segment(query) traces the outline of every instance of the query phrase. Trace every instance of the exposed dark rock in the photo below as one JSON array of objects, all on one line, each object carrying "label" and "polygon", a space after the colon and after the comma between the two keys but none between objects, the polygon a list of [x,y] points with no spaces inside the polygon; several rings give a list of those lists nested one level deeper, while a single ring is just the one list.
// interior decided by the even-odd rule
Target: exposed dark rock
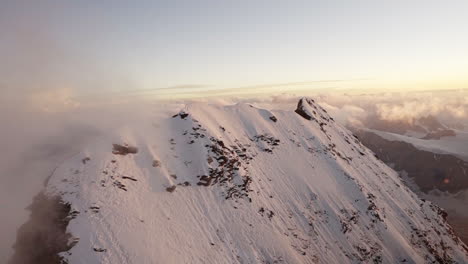
[{"label": "exposed dark rock", "polygon": [[[312,116],[308,113],[306,112],[305,107],[305,103],[307,103],[303,97],[302,99],[300,99],[297,105],[295,112],[304,118],[308,120],[312,120]],[[308,100],[313,100],[311,99],[310,99]]]},{"label": "exposed dark rock", "polygon": [[341,212],[343,215],[344,216],[340,217],[340,222],[342,226],[341,231],[345,234],[348,232],[352,231],[352,226],[357,224],[358,223],[359,213],[358,211],[342,209]]},{"label": "exposed dark rock", "polygon": [[[14,246],[14,254],[8,264],[55,264],[66,263],[64,259],[57,253],[68,251],[76,244],[77,240],[72,243],[68,243],[72,237],[66,230],[68,223],[73,217],[70,216],[71,208],[69,204],[65,203],[58,197],[50,197],[41,192],[34,199],[32,205],[28,208],[31,212],[29,220],[18,229],[16,242]],[[78,214],[74,213],[75,217]]]},{"label": "exposed dark rock", "polygon": [[175,191],[176,187],[176,185],[172,185],[174,186],[167,187],[166,190],[166,191],[171,193]]},{"label": "exposed dark rock", "polygon": [[261,216],[264,216],[268,217],[269,220],[271,220],[275,214],[273,211],[266,209],[263,207],[261,207],[258,212]]},{"label": "exposed dark rock", "polygon": [[113,149],[112,153],[116,155],[120,155],[135,154],[138,152],[138,148],[131,146],[130,146],[127,144],[122,145],[118,144],[113,144]]},{"label": "exposed dark rock", "polygon": [[277,122],[277,118],[274,116],[271,116],[268,118],[274,122]]},{"label": "exposed dark rock", "polygon": [[100,211],[100,207],[98,206],[92,206],[88,208],[92,211],[92,212],[97,213]]},{"label": "exposed dark rock", "polygon": [[[206,140],[202,131],[207,131],[200,126],[198,126],[199,133],[191,133],[189,137],[195,136],[195,139],[202,140],[205,147],[207,148],[208,152],[207,162],[209,166],[209,171],[207,175],[198,175],[199,180],[196,184],[199,186],[209,186],[217,184],[223,187],[225,191],[223,193],[226,199],[246,198],[250,200],[248,193],[250,190],[249,186],[252,180],[247,169],[248,161],[252,159],[251,155],[247,155],[247,146],[250,147],[250,145],[244,145],[237,141],[237,145],[226,146],[222,140],[212,137]],[[235,178],[239,177],[243,183],[235,183]],[[239,173],[239,167],[244,169],[243,174]]]},{"label": "exposed dark rock", "polygon": [[201,178],[200,179],[198,183],[197,184],[197,185],[204,186],[210,186],[212,181],[213,181],[214,177],[206,176],[207,175],[203,175],[199,177]]},{"label": "exposed dark rock", "polygon": [[371,193],[369,193],[367,198],[369,205],[367,209],[367,215],[368,213],[371,217],[371,221],[374,223],[378,222],[376,221],[384,222],[384,221],[380,215],[379,212],[380,209],[377,206],[375,202],[375,198],[377,197]]},{"label": "exposed dark rock", "polygon": [[161,166],[161,162],[158,160],[154,160],[152,164],[153,167],[160,167]]},{"label": "exposed dark rock", "polygon": [[257,144],[259,148],[260,149],[265,152],[272,153],[276,146],[277,146],[280,144],[280,140],[274,137],[267,134],[260,134],[262,135],[257,135],[252,138],[251,141],[258,143],[262,142],[268,146],[269,147],[261,146],[264,144]]},{"label": "exposed dark rock", "polygon": [[114,180],[113,185],[122,190],[127,191],[127,190],[126,186],[119,181],[115,181]]},{"label": "exposed dark rock", "polygon": [[185,182],[177,184],[177,185],[187,187],[187,186],[191,186],[191,183],[187,181],[185,181]]},{"label": "exposed dark rock", "polygon": [[172,116],[173,118],[180,117],[182,119],[186,119],[187,116],[188,118],[189,114],[183,111],[182,111],[180,112],[179,113]]},{"label": "exposed dark rock", "polygon": [[132,181],[136,181],[138,180],[134,178],[129,176],[122,176],[122,179],[127,179]]}]

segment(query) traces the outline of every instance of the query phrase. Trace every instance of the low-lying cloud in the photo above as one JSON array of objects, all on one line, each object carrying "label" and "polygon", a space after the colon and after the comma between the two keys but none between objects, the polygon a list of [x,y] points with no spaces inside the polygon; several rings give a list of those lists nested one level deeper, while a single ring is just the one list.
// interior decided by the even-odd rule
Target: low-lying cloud
[{"label": "low-lying cloud", "polygon": [[345,93],[332,93],[319,95],[320,101],[346,124],[353,125],[360,125],[365,126],[366,120],[373,119],[388,121],[412,123],[421,118],[432,116],[447,124],[453,124],[468,125],[468,105],[467,100],[468,90],[463,90],[459,91],[443,91],[421,92],[391,93],[375,93],[352,95]]}]

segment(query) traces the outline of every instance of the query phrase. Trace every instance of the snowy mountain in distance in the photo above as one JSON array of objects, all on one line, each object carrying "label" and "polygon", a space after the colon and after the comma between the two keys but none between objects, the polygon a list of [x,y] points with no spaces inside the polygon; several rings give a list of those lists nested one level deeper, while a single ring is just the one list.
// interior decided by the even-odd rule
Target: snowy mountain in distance
[{"label": "snowy mountain in distance", "polygon": [[365,126],[371,129],[408,137],[412,138],[432,140],[437,140],[446,137],[452,137],[456,136],[456,132],[457,130],[441,123],[437,118],[431,115],[417,118],[413,120],[386,120],[374,115],[370,115],[365,121]]},{"label": "snowy mountain in distance", "polygon": [[[294,111],[260,109],[248,104],[225,105],[217,104],[188,104],[177,115],[151,119],[146,123],[123,127],[96,142],[58,167],[48,181],[44,194],[51,199],[56,196],[63,201],[68,225],[58,237],[67,239],[69,243],[59,255],[68,263],[340,263],[468,263],[467,247],[454,233],[446,221],[446,213],[431,203],[420,199],[402,183],[396,172],[379,160],[346,129],[337,123],[314,100],[302,98]],[[17,256],[23,248],[18,239],[16,249]]]},{"label": "snowy mountain in distance", "polygon": [[386,131],[373,130],[369,130],[369,132],[372,132],[387,140],[405,142],[411,144],[415,147],[422,150],[429,151],[434,153],[443,154],[450,154],[458,157],[467,161],[468,161],[468,144],[464,143],[468,141],[468,132],[456,130],[455,132],[455,136],[450,136],[442,137],[438,139],[426,138],[418,138],[386,132]]}]

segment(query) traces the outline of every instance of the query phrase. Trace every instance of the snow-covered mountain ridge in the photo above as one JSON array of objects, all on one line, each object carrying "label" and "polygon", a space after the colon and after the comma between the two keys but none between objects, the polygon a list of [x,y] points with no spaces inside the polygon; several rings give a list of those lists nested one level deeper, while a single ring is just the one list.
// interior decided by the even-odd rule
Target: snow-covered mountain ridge
[{"label": "snow-covered mountain ridge", "polygon": [[66,230],[72,235],[74,245],[69,251],[60,253],[68,263],[421,263],[468,263],[467,248],[456,236],[445,220],[446,214],[436,206],[420,199],[402,183],[397,174],[379,160],[347,130],[333,120],[323,108],[310,99],[303,98],[299,101],[296,111],[272,111],[245,104],[229,105],[192,104],[184,107],[177,115],[158,118],[137,126],[125,127],[103,138],[57,168],[47,183],[46,194],[59,197],[71,207],[70,221]]}]

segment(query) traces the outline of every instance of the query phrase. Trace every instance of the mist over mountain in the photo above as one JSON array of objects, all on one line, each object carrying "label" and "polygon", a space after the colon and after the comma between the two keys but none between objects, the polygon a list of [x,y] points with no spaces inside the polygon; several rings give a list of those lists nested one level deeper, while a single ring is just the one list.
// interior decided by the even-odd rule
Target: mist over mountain
[{"label": "mist over mountain", "polygon": [[[264,263],[346,263],[367,262],[376,263],[465,262],[468,257],[466,246],[456,235],[446,221],[446,213],[432,202],[421,200],[403,183],[396,172],[376,158],[374,153],[362,145],[356,137],[336,121],[315,100],[303,98],[288,110],[259,108],[251,104],[189,103],[162,112],[145,114],[143,118],[115,127],[60,164],[47,181],[44,192],[55,213],[43,218],[32,206],[33,216],[20,230],[12,263],[40,263],[54,256],[72,263],[101,263],[152,263],[156,262],[229,263],[255,262]],[[66,236],[69,247],[44,247],[34,241],[44,236],[55,242]],[[35,226],[35,222],[47,224],[66,220],[66,228],[53,231]],[[44,204],[43,198],[37,197],[35,204]]]},{"label": "mist over mountain", "polygon": [[125,1],[1,0],[0,5],[0,174],[0,263],[21,264],[134,263],[467,263],[468,224],[468,96],[467,1],[310,1],[249,1],[183,0]]}]

